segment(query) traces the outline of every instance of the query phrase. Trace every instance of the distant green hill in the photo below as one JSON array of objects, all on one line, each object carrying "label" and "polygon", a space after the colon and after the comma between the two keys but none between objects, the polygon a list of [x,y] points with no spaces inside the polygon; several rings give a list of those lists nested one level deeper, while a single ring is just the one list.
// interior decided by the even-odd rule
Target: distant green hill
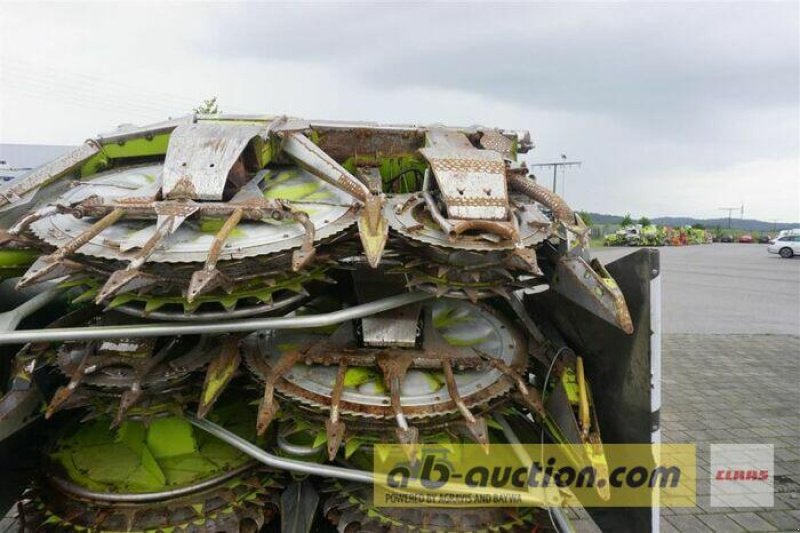
[{"label": "distant green hill", "polygon": [[[790,223],[782,223],[774,224],[771,222],[752,219],[743,219],[731,217],[731,229],[736,230],[767,232],[775,231],[779,231],[783,229],[800,228],[800,222]],[[710,230],[718,227],[726,229],[728,225],[728,218],[699,219],[690,217],[657,217],[650,220],[655,224],[673,226],[679,226],[701,224]],[[589,213],[594,224],[619,224],[623,216],[595,213]]]}]

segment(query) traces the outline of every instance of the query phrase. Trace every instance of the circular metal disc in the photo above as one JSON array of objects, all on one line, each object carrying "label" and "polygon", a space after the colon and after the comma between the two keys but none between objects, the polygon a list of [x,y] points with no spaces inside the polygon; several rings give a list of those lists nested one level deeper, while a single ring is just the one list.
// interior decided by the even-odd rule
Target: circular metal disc
[{"label": "circular metal disc", "polygon": [[[291,201],[293,208],[307,213],[315,228],[315,241],[325,239],[342,231],[355,222],[356,216],[351,206],[352,197],[305,171],[293,167],[282,171],[264,171],[265,198]],[[226,240],[220,256],[221,260],[237,259],[297,248],[302,244],[305,233],[301,225],[293,221],[242,221]],[[59,203],[70,203],[96,195],[108,200],[133,197],[153,187],[161,172],[162,164],[113,170],[100,174],[95,178],[72,189],[59,199]],[[154,232],[155,220],[131,220],[123,219],[93,238],[78,250],[81,254],[113,260],[129,260]],[[161,262],[176,263],[205,261],[219,225],[204,225],[201,221],[187,220],[162,242],[161,246],[148,258],[148,262]],[[31,229],[40,239],[56,247],[62,246],[88,229],[97,220],[89,217],[79,219],[69,214],[59,214],[33,222]]]},{"label": "circular metal disc", "polygon": [[[512,250],[517,246],[515,242],[507,240],[491,241],[479,236],[463,234],[456,240],[451,240],[439,227],[428,214],[424,200],[421,196],[407,195],[395,195],[387,201],[384,211],[391,228],[407,238],[447,248],[482,251],[503,250]],[[550,233],[551,223],[539,210],[535,205],[529,204],[525,208],[516,210],[520,235],[520,246],[530,247],[543,241]]]},{"label": "circular metal disc", "polygon": [[[525,341],[510,321],[487,306],[459,300],[440,299],[426,304],[432,306],[433,324],[445,341],[453,346],[474,348],[484,353],[502,360],[508,365],[519,370],[526,364]],[[401,388],[401,404],[406,415],[413,418],[449,414],[457,409],[450,397],[441,371],[410,369]],[[280,393],[308,405],[329,407],[338,366],[310,365],[300,363],[294,366],[276,386]],[[350,369],[356,377],[357,386],[346,386],[342,394],[341,411],[346,414],[380,418],[391,416],[389,392],[384,387],[382,374],[375,368],[355,367]],[[468,406],[479,406],[506,394],[511,386],[506,377],[498,370],[492,368],[484,371],[454,371],[460,396]],[[273,367],[282,354],[318,339],[325,340],[325,333],[296,330],[280,330],[259,338],[256,353],[251,353],[249,357],[262,357]]]}]

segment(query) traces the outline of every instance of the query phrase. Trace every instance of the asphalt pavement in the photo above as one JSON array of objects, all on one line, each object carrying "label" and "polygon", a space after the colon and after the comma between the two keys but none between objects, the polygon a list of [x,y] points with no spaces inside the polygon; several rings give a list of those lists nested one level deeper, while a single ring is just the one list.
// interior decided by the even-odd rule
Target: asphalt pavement
[{"label": "asphalt pavement", "polygon": [[[662,327],[664,333],[749,334],[800,334],[800,257],[785,259],[766,252],[766,244],[715,244],[660,248],[662,277]],[[606,263],[638,249],[628,247],[594,248],[591,253]]]}]

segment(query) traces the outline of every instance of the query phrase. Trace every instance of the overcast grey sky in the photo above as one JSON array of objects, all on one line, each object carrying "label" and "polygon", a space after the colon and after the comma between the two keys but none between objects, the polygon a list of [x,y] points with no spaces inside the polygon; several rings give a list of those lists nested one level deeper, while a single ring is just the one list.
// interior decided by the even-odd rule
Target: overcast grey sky
[{"label": "overcast grey sky", "polygon": [[[763,3],[744,2],[531,4],[282,4],[163,4],[0,3],[0,142],[72,144],[122,123],[147,123],[186,113],[206,96],[218,95],[222,111],[285,114],[305,117],[425,123],[478,124],[530,130],[538,147],[527,157],[528,163],[552,161],[564,153],[585,163],[580,169],[567,170],[565,196],[574,207],[614,214],[720,216],[719,207],[744,205],[746,218],[800,222],[800,51],[800,15],[797,1]],[[540,177],[550,184],[549,172]]]}]

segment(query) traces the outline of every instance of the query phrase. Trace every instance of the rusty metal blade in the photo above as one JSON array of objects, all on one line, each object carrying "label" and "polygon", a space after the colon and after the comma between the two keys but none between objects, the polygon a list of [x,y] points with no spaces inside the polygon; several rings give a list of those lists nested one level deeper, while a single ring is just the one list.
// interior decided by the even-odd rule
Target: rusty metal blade
[{"label": "rusty metal blade", "polygon": [[339,406],[342,397],[347,369],[346,363],[341,363],[338,368],[332,393],[329,418],[326,421],[327,447],[330,462],[334,460],[344,438],[346,426],[339,418]]},{"label": "rusty metal blade", "polygon": [[450,359],[443,359],[442,364],[443,371],[448,393],[465,420],[465,424],[475,441],[479,444],[487,454],[489,450],[489,442],[488,425],[484,417],[476,416],[470,412],[459,393],[457,384],[454,375]]},{"label": "rusty metal blade", "polygon": [[358,220],[359,235],[364,252],[371,267],[376,268],[379,264],[388,239],[388,222],[382,213],[382,205],[383,199],[379,196],[370,196],[367,200]]},{"label": "rusty metal blade", "polygon": [[147,240],[128,265],[125,270],[115,271],[109,278],[96,296],[96,302],[101,303],[111,297],[125,290],[134,290],[130,287],[138,288],[137,281],[142,277],[139,269],[153,253],[168,235],[176,231],[185,220],[199,209],[199,205],[183,205],[170,203],[157,207],[158,218],[155,231]]},{"label": "rusty metal blade", "polygon": [[158,279],[154,277],[146,275],[137,269],[132,270],[121,270],[113,272],[96,296],[95,301],[99,304],[105,302],[113,296],[124,293],[131,292],[158,284]]},{"label": "rusty metal blade", "polygon": [[241,355],[239,347],[240,338],[229,336],[222,341],[222,346],[219,352],[209,365],[206,375],[197,412],[197,418],[204,418],[231,380],[235,376],[241,361]]},{"label": "rusty metal blade", "polygon": [[298,132],[283,132],[281,136],[284,151],[309,171],[321,179],[343,190],[362,202],[366,202],[371,195],[367,186],[349,172],[303,134]]},{"label": "rusty metal blade", "polygon": [[256,425],[258,435],[262,435],[268,428],[278,411],[279,406],[274,397],[275,387],[278,380],[282,378],[284,374],[292,368],[299,358],[299,353],[295,351],[284,353],[276,364],[269,371],[265,378],[265,384],[264,393],[259,408]]},{"label": "rusty metal blade", "polygon": [[628,334],[633,333],[633,325],[630,313],[623,295],[617,284],[602,264],[595,259],[589,264],[581,256],[564,256],[559,259],[551,284],[552,289],[602,319],[616,326]]},{"label": "rusty metal blade", "polygon": [[200,295],[211,291],[221,286],[228,287],[232,285],[230,278],[220,271],[215,269],[209,270],[204,268],[193,273],[187,291],[187,301],[190,303],[194,302],[195,298]]},{"label": "rusty metal blade", "polygon": [[16,284],[16,289],[21,289],[38,283],[63,277],[73,273],[76,265],[72,262],[55,260],[52,256],[44,256],[37,259],[28,269]]}]

